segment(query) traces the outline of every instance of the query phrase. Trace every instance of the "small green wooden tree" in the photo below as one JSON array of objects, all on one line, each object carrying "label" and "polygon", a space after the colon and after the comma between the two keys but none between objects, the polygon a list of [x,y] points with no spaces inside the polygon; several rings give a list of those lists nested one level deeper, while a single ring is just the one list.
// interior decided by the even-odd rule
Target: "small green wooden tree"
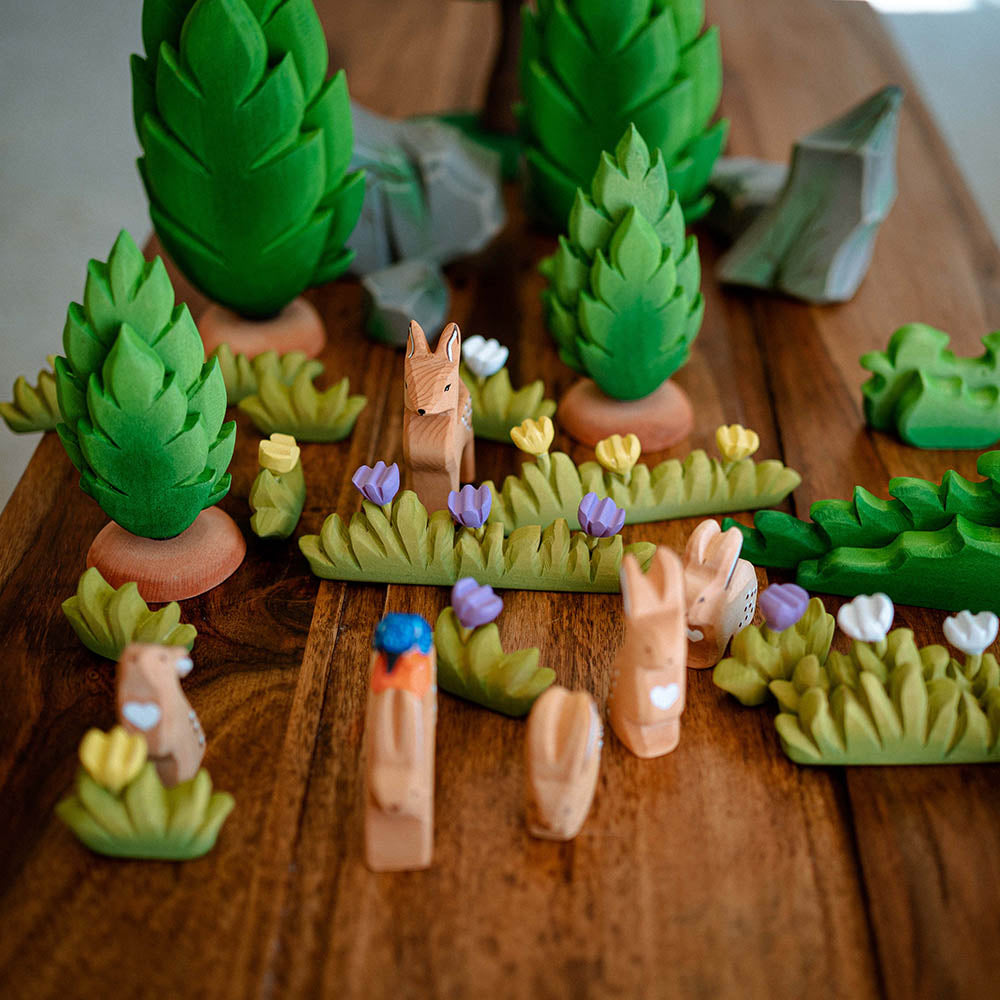
[{"label": "small green wooden tree", "polygon": [[327,81],[328,52],[321,25],[310,0],[144,0],[143,37],[147,57],[132,57],[133,103],[137,132],[145,154],[139,162],[157,234],[180,268],[206,295],[244,315],[264,317],[277,313],[306,288],[332,280],[346,269],[354,254],[344,246],[360,214],[364,193],[362,172],[347,173],[353,142],[347,85],[343,70]]},{"label": "small green wooden tree", "polygon": [[185,530],[202,510],[222,500],[230,486],[229,466],[235,442],[235,422],[225,423],[226,389],[217,358],[205,363],[201,338],[186,305],[174,305],[174,291],[161,258],[148,264],[128,233],[121,232],[106,263],[90,261],[82,304],[71,303],[62,340],[66,356],[55,359],[59,406],[64,421],[57,429],[66,451],[81,474],[81,486],[121,528],[149,538],[170,538]]},{"label": "small green wooden tree", "polygon": [[611,149],[631,121],[636,125],[650,147],[660,149],[689,222],[703,215],[712,201],[704,192],[713,166],[725,143],[728,122],[711,123],[721,97],[722,69],[718,30],[714,27],[704,30],[705,0],[538,0],[536,12],[525,6],[521,62],[522,116],[535,213],[556,227],[564,227],[577,187],[586,185],[604,150]]},{"label": "small green wooden tree", "polygon": [[654,149],[653,156],[633,124],[618,144],[614,156],[604,153],[593,179],[590,198],[579,188],[570,216],[568,237],[561,236],[557,252],[542,262],[541,269],[551,282],[543,294],[547,323],[565,364],[591,377],[606,395],[623,400],[639,399],[651,393],[685,363],[702,321],[704,301],[699,291],[700,267],[696,238],[685,236],[684,219],[678,196],[671,190],[661,152]]}]

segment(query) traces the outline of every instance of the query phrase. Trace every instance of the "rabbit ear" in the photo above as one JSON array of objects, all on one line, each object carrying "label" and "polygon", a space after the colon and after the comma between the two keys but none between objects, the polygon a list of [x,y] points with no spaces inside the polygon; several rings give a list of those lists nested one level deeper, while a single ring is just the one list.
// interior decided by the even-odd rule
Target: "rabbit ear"
[{"label": "rabbit ear", "polygon": [[679,556],[671,549],[665,546],[658,546],[647,578],[653,586],[658,605],[662,608],[676,605],[685,607],[685,585],[683,565]]},{"label": "rabbit ear", "polygon": [[738,528],[733,527],[722,533],[713,546],[710,557],[710,565],[713,570],[713,580],[724,588],[728,588],[736,569],[741,553],[743,541],[743,536]]},{"label": "rabbit ear", "polygon": [[407,351],[407,360],[416,356],[430,354],[430,349],[424,331],[417,321],[411,320],[409,324]]},{"label": "rabbit ear", "polygon": [[461,349],[461,334],[458,325],[453,322],[446,326],[439,338],[435,352],[436,356],[444,356],[448,362],[457,363],[460,357]]},{"label": "rabbit ear", "polygon": [[621,586],[626,618],[632,619],[640,617],[652,609],[655,604],[655,597],[650,586],[642,572],[638,562],[634,555],[628,553],[623,557],[620,573]]},{"label": "rabbit ear", "polygon": [[710,547],[721,531],[719,523],[712,519],[708,519],[699,523],[691,534],[685,547],[684,560],[685,567],[693,565],[704,564],[707,560]]}]

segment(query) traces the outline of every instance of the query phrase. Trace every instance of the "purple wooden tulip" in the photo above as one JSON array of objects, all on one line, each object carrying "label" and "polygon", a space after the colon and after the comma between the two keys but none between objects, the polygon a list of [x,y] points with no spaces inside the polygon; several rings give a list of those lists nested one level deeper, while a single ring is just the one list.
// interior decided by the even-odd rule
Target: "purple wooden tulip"
[{"label": "purple wooden tulip", "polygon": [[502,599],[495,594],[490,585],[479,586],[473,577],[464,577],[456,582],[451,591],[451,604],[459,621],[463,627],[470,629],[485,625],[495,620],[503,608]]},{"label": "purple wooden tulip", "polygon": [[617,534],[624,526],[626,514],[624,509],[619,507],[609,498],[599,500],[596,493],[590,492],[583,497],[578,510],[578,520],[584,532],[594,538],[606,538]]},{"label": "purple wooden tulip", "polygon": [[353,484],[367,500],[380,506],[384,506],[393,500],[400,487],[400,473],[397,463],[388,466],[382,461],[378,461],[374,467],[362,466],[357,469],[352,479]]},{"label": "purple wooden tulip", "polygon": [[481,486],[477,489],[471,485],[467,485],[459,491],[451,491],[448,500],[448,508],[453,518],[459,525],[470,528],[478,528],[483,526],[487,520],[492,507],[492,493],[487,485]]},{"label": "purple wooden tulip", "polygon": [[759,597],[758,604],[768,626],[773,632],[780,632],[794,625],[803,617],[809,604],[810,596],[806,590],[794,583],[774,584],[767,587]]}]

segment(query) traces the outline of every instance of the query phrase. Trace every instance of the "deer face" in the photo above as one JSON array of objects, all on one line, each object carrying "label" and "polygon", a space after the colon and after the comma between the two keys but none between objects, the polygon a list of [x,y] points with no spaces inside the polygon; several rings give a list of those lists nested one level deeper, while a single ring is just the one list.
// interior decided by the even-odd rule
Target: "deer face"
[{"label": "deer face", "polygon": [[419,416],[447,413],[458,409],[460,384],[459,365],[461,353],[461,336],[458,325],[450,323],[441,334],[435,351],[430,351],[424,332],[417,322],[410,322],[404,371],[404,396],[406,409]]}]

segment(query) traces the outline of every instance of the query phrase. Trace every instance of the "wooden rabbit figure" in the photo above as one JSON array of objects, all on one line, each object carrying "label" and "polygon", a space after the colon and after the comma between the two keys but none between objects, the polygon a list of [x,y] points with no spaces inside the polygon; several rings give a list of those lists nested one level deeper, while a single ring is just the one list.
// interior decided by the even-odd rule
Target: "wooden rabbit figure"
[{"label": "wooden rabbit figure", "polygon": [[750,623],[755,613],[758,587],[756,572],[750,563],[739,558],[743,540],[741,532],[734,526],[723,533],[715,520],[708,519],[698,525],[689,538],[683,559],[687,609],[688,644],[687,664],[689,668],[702,669],[714,666],[722,657],[731,638]]},{"label": "wooden rabbit figure", "polygon": [[461,335],[458,325],[451,322],[442,332],[435,351],[430,350],[423,330],[416,321],[410,321],[404,371],[403,453],[411,487],[429,512],[447,508],[449,493],[475,478],[475,456],[470,393],[460,377]]},{"label": "wooden rabbit figure", "polygon": [[192,664],[188,651],[184,647],[134,643],[124,649],[117,667],[117,704],[119,721],[129,731],[143,734],[147,743],[148,757],[155,765],[161,781],[168,787],[192,779],[198,772],[205,750],[205,736],[197,715],[188,702],[180,686],[180,679],[190,671]]},{"label": "wooden rabbit figure", "polygon": [[625,746],[639,757],[650,758],[665,755],[676,748],[680,734],[680,717],[685,707],[687,646],[684,577],[680,556],[662,545],[657,549],[648,573],[644,576],[634,555],[626,555],[622,561],[621,580],[625,613],[625,641],[614,662],[608,708],[610,724]]}]

